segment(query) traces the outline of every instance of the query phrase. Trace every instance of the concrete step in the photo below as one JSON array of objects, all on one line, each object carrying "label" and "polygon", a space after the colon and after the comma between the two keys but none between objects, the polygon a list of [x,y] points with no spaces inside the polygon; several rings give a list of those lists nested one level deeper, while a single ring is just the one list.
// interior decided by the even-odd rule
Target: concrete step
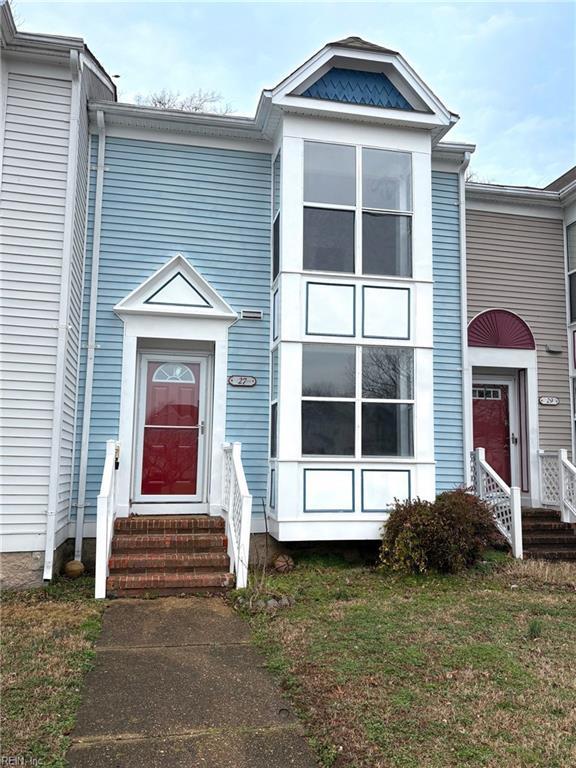
[{"label": "concrete step", "polygon": [[109,566],[110,575],[125,574],[137,572],[154,573],[191,572],[195,573],[226,572],[229,567],[229,558],[226,552],[184,552],[159,551],[129,553],[123,552],[111,555]]},{"label": "concrete step", "polygon": [[221,593],[233,587],[234,583],[234,575],[227,572],[217,573],[184,573],[168,573],[160,574],[138,573],[110,575],[107,580],[107,594],[111,597],[134,597],[212,593]]},{"label": "concrete step", "polygon": [[116,518],[114,528],[117,533],[157,533],[216,532],[223,532],[225,528],[225,522],[222,517],[203,515],[195,515],[177,516],[167,515],[145,516],[132,515],[126,518]]},{"label": "concrete step", "polygon": [[212,552],[217,551],[226,552],[227,546],[227,537],[221,533],[148,533],[132,532],[127,534],[123,533],[114,535],[112,542],[112,553],[129,552],[133,553],[138,552],[144,553],[155,550],[169,550],[176,553],[187,552]]}]

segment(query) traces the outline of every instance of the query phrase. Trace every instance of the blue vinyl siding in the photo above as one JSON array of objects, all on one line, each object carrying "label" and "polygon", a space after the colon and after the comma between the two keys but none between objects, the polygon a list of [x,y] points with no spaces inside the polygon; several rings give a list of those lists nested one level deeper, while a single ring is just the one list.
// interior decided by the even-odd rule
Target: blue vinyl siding
[{"label": "blue vinyl siding", "polygon": [[333,67],[325,75],[308,87],[308,89],[301,95],[314,98],[349,103],[399,109],[412,111],[412,107],[384,73],[364,71]]},{"label": "blue vinyl siding", "polygon": [[434,403],[436,482],[437,492],[449,489],[464,482],[462,358],[460,230],[459,174],[434,171],[432,175],[433,261],[434,293]]},{"label": "blue vinyl siding", "polygon": [[[178,252],[182,254],[237,312],[246,307],[263,310],[263,321],[239,320],[229,331],[229,374],[255,374],[258,384],[252,389],[228,389],[227,416],[227,439],[243,443],[243,459],[250,491],[256,497],[265,497],[267,488],[269,383],[270,237],[271,156],[265,153],[181,145],[122,138],[107,138],[106,147],[95,362],[88,473],[87,514],[93,514],[103,466],[105,441],[118,435],[123,337],[123,322],[112,312],[115,305]],[[89,281],[92,251],[94,176],[93,170],[86,269]],[[84,320],[86,341],[88,316],[86,298]],[[78,406],[83,407],[83,385]],[[255,497],[255,511],[260,503]],[[85,349],[82,373],[85,369]]]}]

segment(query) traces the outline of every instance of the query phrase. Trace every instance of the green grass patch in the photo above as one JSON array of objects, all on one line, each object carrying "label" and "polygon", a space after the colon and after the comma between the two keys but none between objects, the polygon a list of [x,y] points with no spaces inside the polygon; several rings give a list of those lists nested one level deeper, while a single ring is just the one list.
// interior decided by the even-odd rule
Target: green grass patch
[{"label": "green grass patch", "polygon": [[92,666],[94,654],[93,647],[101,628],[101,619],[104,603],[93,599],[94,580],[86,577],[75,581],[59,579],[43,588],[25,591],[4,592],[0,605],[2,620],[1,628],[2,650],[2,704],[0,716],[2,729],[2,755],[22,759],[29,765],[34,761],[45,768],[64,768],[65,755],[79,705],[85,675]]},{"label": "green grass patch", "polygon": [[292,574],[273,574],[258,582],[261,592],[295,597],[295,605],[282,611],[247,615],[253,627],[255,640],[267,656],[271,668],[285,687],[306,726],[321,765],[330,768],[520,768],[572,768],[576,763],[576,680],[572,671],[576,652],[576,598],[573,586],[576,574],[561,564],[556,575],[551,565],[540,569],[514,563],[500,553],[489,553],[473,571],[455,576],[400,576],[381,569],[352,566],[336,558],[307,557],[298,560]]}]

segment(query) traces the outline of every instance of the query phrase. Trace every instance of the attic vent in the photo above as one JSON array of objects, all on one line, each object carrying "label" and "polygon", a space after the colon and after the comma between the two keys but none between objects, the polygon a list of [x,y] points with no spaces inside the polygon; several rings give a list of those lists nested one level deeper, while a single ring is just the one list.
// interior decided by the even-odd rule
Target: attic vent
[{"label": "attic vent", "polygon": [[250,309],[242,309],[240,315],[242,319],[255,320],[262,320],[263,316],[262,310]]}]

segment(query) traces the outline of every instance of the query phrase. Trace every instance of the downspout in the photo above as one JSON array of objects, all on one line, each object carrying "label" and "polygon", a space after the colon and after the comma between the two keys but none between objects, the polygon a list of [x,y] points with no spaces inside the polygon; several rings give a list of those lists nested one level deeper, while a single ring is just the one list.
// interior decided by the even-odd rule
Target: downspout
[{"label": "downspout", "polygon": [[96,115],[98,134],[98,148],[96,172],[96,184],[94,210],[94,225],[92,249],[92,265],[91,269],[86,371],[82,428],[76,521],[75,542],[75,559],[80,561],[82,554],[83,535],[86,497],[87,476],[91,419],[93,384],[96,342],[96,329],[101,231],[105,153],[105,124],[103,111],[99,110]]},{"label": "downspout", "polygon": [[465,484],[470,485],[470,473],[469,452],[472,448],[471,416],[469,400],[471,393],[468,380],[468,375],[467,318],[467,266],[466,243],[466,213],[465,190],[465,174],[471,160],[471,153],[467,151],[459,168],[459,202],[460,236],[460,280],[461,302],[461,341],[462,379],[463,439],[463,472]]},{"label": "downspout", "polygon": [[80,61],[78,51],[70,50],[70,64],[72,84],[66,183],[65,210],[61,272],[61,284],[56,349],[56,368],[55,372],[53,418],[51,440],[51,452],[45,544],[43,580],[51,580],[53,573],[54,554],[59,497],[62,430],[62,420],[65,398],[65,383],[69,325],[69,313],[72,253],[73,245],[75,200],[76,196],[79,130],[80,88]]}]

